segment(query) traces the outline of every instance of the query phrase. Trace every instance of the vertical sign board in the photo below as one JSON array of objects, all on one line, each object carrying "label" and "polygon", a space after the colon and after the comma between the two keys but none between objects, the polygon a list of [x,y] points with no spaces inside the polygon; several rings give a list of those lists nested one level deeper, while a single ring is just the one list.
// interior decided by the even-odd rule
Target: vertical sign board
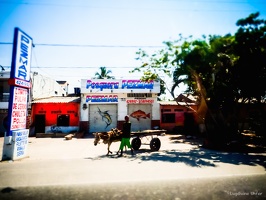
[{"label": "vertical sign board", "polygon": [[26,128],[28,100],[29,88],[31,87],[30,80],[30,76],[31,54],[33,43],[32,38],[24,32],[18,28],[15,28],[14,33],[13,49],[12,58],[11,70],[9,82],[10,88],[10,95],[8,113],[8,128],[5,134],[5,138],[4,143],[2,160],[7,160],[9,159],[14,160],[26,157],[27,153],[28,140],[29,130]]}]

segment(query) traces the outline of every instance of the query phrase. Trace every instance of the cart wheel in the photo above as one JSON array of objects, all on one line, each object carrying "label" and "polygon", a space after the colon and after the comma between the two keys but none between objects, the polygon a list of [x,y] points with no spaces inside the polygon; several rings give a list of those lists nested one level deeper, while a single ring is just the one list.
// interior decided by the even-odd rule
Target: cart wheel
[{"label": "cart wheel", "polygon": [[133,139],[132,138],[131,145],[134,150],[138,150],[139,149],[141,145],[141,142],[140,138],[139,139],[138,137]]},{"label": "cart wheel", "polygon": [[150,147],[152,151],[158,151],[160,149],[161,143],[159,138],[153,138],[150,143]]}]

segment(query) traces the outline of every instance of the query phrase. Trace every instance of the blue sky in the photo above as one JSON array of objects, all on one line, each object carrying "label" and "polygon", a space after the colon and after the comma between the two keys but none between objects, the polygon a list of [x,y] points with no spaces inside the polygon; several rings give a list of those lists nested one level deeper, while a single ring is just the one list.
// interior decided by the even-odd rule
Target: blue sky
[{"label": "blue sky", "polygon": [[[2,43],[12,43],[14,28],[18,27],[32,37],[35,44],[32,57],[32,70],[58,80],[67,80],[70,84],[70,93],[72,88],[81,86],[79,80],[93,77],[101,66],[106,66],[116,78],[132,78],[128,71],[141,64],[135,60],[137,50],[141,48],[150,52],[154,52],[163,46],[162,42],[177,39],[179,34],[186,36],[192,35],[195,39],[209,34],[223,35],[236,32],[237,28],[235,24],[238,19],[247,17],[250,13],[260,12],[260,18],[266,19],[266,0],[260,0],[139,0],[0,0],[0,64],[8,69],[11,64],[12,45]],[[132,76],[138,77],[139,73]]]}]

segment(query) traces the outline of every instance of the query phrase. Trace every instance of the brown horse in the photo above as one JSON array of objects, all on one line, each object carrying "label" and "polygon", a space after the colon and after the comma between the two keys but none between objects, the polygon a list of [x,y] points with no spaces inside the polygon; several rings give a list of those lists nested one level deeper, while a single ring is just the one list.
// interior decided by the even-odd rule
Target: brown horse
[{"label": "brown horse", "polygon": [[107,132],[99,132],[93,133],[95,137],[94,143],[95,147],[100,141],[101,140],[102,140],[104,144],[108,144],[107,150],[108,150],[107,154],[108,156],[110,152],[112,155],[112,151],[110,151],[110,144],[111,146],[112,142],[116,142],[121,141],[122,131],[116,128],[114,128]]}]

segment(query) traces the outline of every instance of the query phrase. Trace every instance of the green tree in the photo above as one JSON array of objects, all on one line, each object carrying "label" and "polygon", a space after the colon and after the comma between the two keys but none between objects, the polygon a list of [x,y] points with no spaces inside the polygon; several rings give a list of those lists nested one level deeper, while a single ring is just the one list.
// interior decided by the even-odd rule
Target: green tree
[{"label": "green tree", "polygon": [[96,72],[95,75],[95,77],[93,78],[98,79],[115,79],[115,77],[110,75],[112,72],[111,70],[107,70],[106,67],[103,66],[99,68],[100,70],[100,72]]},{"label": "green tree", "polygon": [[239,91],[242,97],[249,100],[256,99],[257,102],[261,102],[263,96],[265,100],[266,82],[266,20],[257,19],[260,13],[255,13],[246,18],[238,20],[237,24],[239,28],[235,35],[236,44],[235,47],[235,53],[239,58],[236,64],[238,74],[237,76]]},{"label": "green tree", "polygon": [[136,60],[138,60],[142,63],[140,67],[137,67],[131,71],[129,72],[132,73],[136,72],[140,72],[144,73],[140,80],[147,81],[152,80],[156,81],[160,81],[160,90],[159,97],[161,94],[165,94],[166,89],[169,90],[167,87],[163,76],[171,76],[171,69],[170,71],[171,66],[169,64],[169,59],[167,50],[163,49],[154,54],[150,55],[145,51],[141,49],[140,48],[138,52],[136,52],[137,56]]},{"label": "green tree", "polygon": [[255,124],[251,127],[258,133],[265,134],[266,128],[265,122],[266,120],[266,114],[264,110],[264,106],[266,98],[266,20],[258,19],[260,13],[255,13],[250,15],[246,18],[238,20],[237,24],[239,28],[235,35],[236,44],[235,47],[235,53],[239,58],[236,63],[236,71],[235,75],[238,85],[238,89],[240,96],[244,102],[251,104],[257,107],[259,111],[255,112],[250,117],[251,121],[247,121],[251,124]]},{"label": "green tree", "polygon": [[188,92],[198,96],[200,101],[199,108],[197,112],[206,126],[209,138],[216,143],[224,143],[233,137],[238,133],[238,123],[236,117],[238,103],[240,99],[251,99],[255,98],[259,102],[265,97],[266,53],[265,49],[266,45],[265,39],[266,35],[265,20],[261,20],[255,19],[260,15],[257,13],[251,15],[245,19],[241,19],[236,23],[240,27],[235,35],[215,36],[204,37],[193,41],[192,37],[186,38],[180,37],[177,41],[169,42],[164,42],[166,48],[162,49],[151,56],[147,55],[145,51],[141,50],[137,53],[142,63],[140,67],[133,70],[143,71],[145,79],[159,78],[160,73],[172,76],[174,84],[170,91],[173,97],[175,89],[180,83],[184,83],[188,85]]}]

